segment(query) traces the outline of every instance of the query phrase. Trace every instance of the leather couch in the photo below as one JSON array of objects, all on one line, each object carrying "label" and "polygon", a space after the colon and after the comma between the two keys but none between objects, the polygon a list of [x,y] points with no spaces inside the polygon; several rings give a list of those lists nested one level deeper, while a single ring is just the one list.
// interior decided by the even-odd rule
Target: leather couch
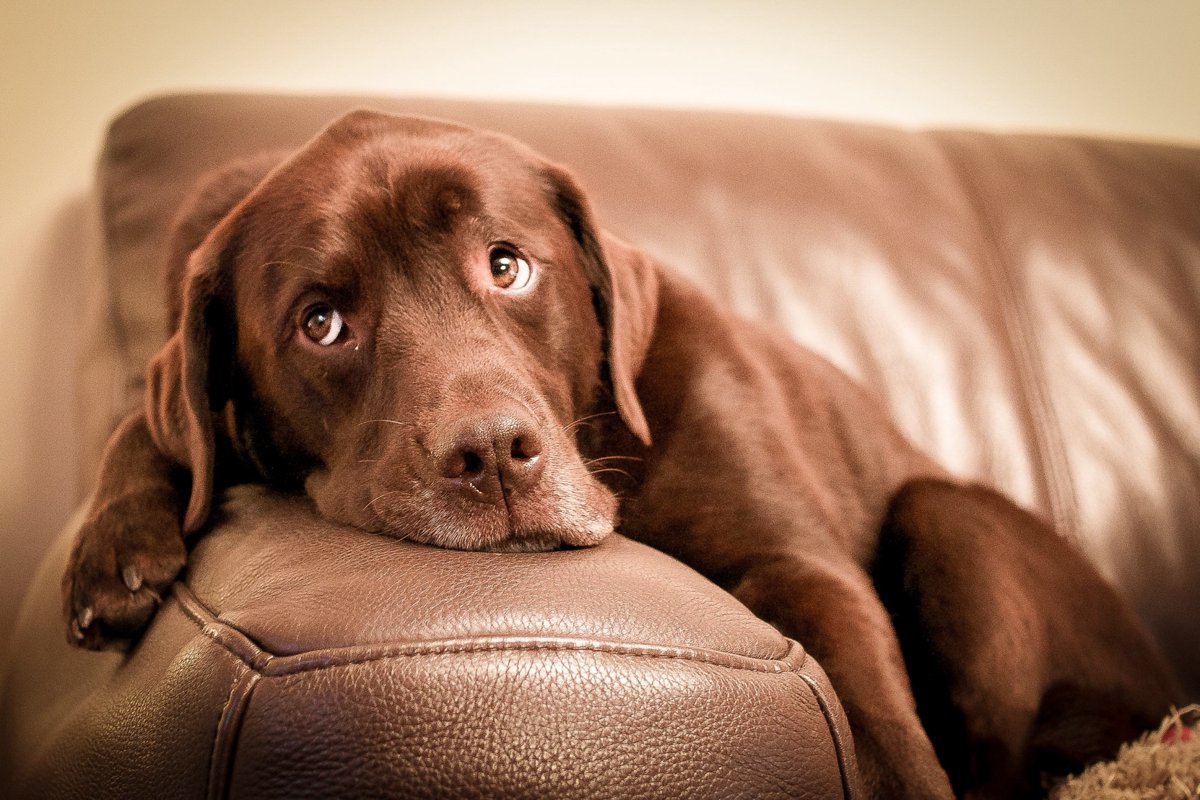
[{"label": "leather couch", "polygon": [[[158,98],[136,106],[112,123],[95,186],[104,234],[88,349],[79,368],[83,461],[92,474],[108,431],[140,396],[143,366],[165,336],[158,272],[169,218],[194,177],[237,154],[300,144],[341,111],[360,106],[437,115],[512,133],[578,173],[606,227],[690,274],[745,315],[773,320],[860,379],[881,397],[910,436],[955,472],[1000,486],[1077,542],[1143,616],[1193,696],[1200,696],[1200,181],[1200,149],[1159,144],[957,131],[918,131],[744,114],[458,102],[425,99],[191,95]],[[305,501],[243,486],[225,495],[210,530],[193,543],[188,568],[141,642],[127,655],[68,648],[58,610],[57,583],[73,526],[51,548],[25,601],[6,660],[0,711],[0,789],[6,797],[508,796],[533,797],[853,797],[859,792],[852,743],[833,689],[812,657],[690,569],[621,535],[591,550],[504,555],[443,551],[339,528],[314,517]]]}]

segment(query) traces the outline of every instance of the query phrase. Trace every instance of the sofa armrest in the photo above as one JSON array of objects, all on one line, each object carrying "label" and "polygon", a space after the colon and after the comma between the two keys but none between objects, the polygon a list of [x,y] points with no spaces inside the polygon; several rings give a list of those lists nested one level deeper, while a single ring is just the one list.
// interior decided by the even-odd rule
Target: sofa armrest
[{"label": "sofa armrest", "polygon": [[306,502],[245,487],[228,493],[213,529],[196,541],[187,571],[136,648],[127,655],[78,651],[66,645],[58,610],[58,579],[73,530],[68,531],[42,568],[24,608],[5,670],[1,771],[11,782],[7,796],[327,797],[331,796],[630,797],[853,797],[857,780],[848,728],[824,673],[805,652],[699,575],[658,552],[616,535],[597,548],[537,554],[493,554],[439,550],[333,526],[313,515]]}]

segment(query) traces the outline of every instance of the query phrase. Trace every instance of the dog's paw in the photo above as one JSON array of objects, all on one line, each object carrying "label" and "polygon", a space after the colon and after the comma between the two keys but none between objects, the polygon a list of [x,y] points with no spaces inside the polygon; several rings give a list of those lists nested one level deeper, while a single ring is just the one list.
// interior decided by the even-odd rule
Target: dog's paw
[{"label": "dog's paw", "polygon": [[104,504],[87,519],[77,537],[63,578],[62,591],[68,639],[71,644],[95,650],[128,648],[150,621],[162,601],[163,595],[185,564],[186,552],[180,530],[179,511],[175,502],[156,493],[130,495]]}]

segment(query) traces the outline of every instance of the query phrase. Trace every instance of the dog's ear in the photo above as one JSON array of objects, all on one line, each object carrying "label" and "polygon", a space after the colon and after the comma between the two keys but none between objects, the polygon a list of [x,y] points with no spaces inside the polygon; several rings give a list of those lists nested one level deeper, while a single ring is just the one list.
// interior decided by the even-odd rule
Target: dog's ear
[{"label": "dog's ear", "polygon": [[214,357],[212,336],[214,317],[218,313],[225,252],[225,237],[213,234],[189,256],[183,274],[180,313],[176,329],[148,366],[145,413],[151,435],[159,450],[170,459],[191,471],[191,492],[183,527],[185,533],[193,533],[203,525],[210,511],[216,450],[212,414],[213,405],[210,382],[210,360]]},{"label": "dog's ear", "polygon": [[655,264],[648,256],[615,237],[597,228],[586,196],[572,175],[558,165],[546,165],[546,172],[553,201],[569,227],[582,253],[603,333],[607,364],[607,373],[618,413],[629,430],[647,447],[651,444],[650,430],[636,392],[635,384],[651,342],[657,310],[658,279]]},{"label": "dog's ear", "polygon": [[191,495],[184,521],[184,533],[194,533],[207,519],[211,502],[216,449],[212,411],[221,408],[229,391],[230,372],[211,370],[214,364],[233,366],[233,325],[223,313],[222,291],[228,271],[226,266],[236,245],[236,208],[288,154],[282,151],[270,151],[228,163],[203,176],[182,205],[172,225],[165,275],[169,289],[168,318],[175,331],[148,367],[145,414],[153,440],[163,454],[192,473]]}]

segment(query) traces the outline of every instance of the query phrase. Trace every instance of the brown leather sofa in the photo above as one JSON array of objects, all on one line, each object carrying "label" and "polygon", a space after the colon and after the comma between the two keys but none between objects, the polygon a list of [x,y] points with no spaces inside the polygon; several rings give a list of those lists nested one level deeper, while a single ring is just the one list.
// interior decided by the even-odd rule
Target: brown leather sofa
[{"label": "brown leather sofa", "polygon": [[[142,367],[163,338],[164,309],[157,277],[168,219],[195,175],[240,153],[299,144],[342,111],[358,106],[443,116],[512,133],[578,172],[606,226],[690,274],[745,315],[772,319],[876,390],[911,436],[957,473],[999,485],[1075,540],[1141,612],[1194,697],[1200,691],[1200,150],[1151,144],[965,132],[921,132],[753,115],[364,98],[177,96],[140,104],[113,123],[100,161],[97,187],[105,250],[90,347],[80,368],[85,462],[93,471],[103,441],[123,411],[140,398]],[[814,659],[689,569],[622,536],[589,550],[515,556],[442,551],[338,528],[315,518],[304,503],[245,486],[228,494],[210,531],[196,541],[186,572],[140,644],[127,656],[68,648],[58,612],[57,586],[71,529],[55,544],[32,583],[7,657],[0,711],[0,795],[22,797],[518,796],[523,797],[854,797],[858,789],[852,746],[835,694]]]}]

